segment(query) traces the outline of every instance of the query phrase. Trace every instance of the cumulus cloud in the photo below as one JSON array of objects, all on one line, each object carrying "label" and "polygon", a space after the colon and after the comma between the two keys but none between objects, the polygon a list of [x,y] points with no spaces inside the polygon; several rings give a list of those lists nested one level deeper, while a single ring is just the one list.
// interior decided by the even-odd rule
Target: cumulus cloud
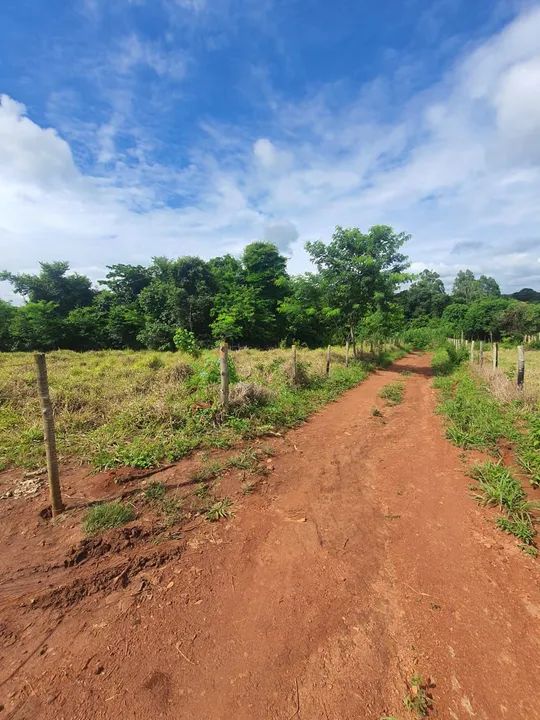
[{"label": "cumulus cloud", "polygon": [[[270,97],[264,134],[249,126],[221,127],[217,121],[201,124],[200,138],[182,159],[157,160],[135,132],[129,158],[118,151],[116,137],[126,112],[99,126],[92,139],[98,155],[94,169],[80,169],[69,144],[55,129],[39,126],[16,100],[3,96],[0,105],[0,249],[3,265],[11,270],[36,268],[37,261],[64,258],[96,279],[103,274],[105,265],[118,261],[147,262],[153,254],[210,256],[227,252],[240,252],[245,244],[259,238],[274,242],[290,257],[293,272],[310,268],[302,244],[307,239],[328,238],[336,224],[361,226],[384,222],[414,235],[407,249],[416,267],[432,267],[449,283],[460,267],[497,276],[505,290],[513,290],[525,285],[540,287],[540,104],[536,101],[540,84],[540,12],[539,8],[522,14],[499,33],[466,52],[436,84],[413,97],[392,118],[380,113],[379,100],[392,78],[382,78],[361,89],[348,103],[336,104],[333,89],[323,87],[307,101],[293,103]],[[120,72],[132,73],[142,62],[160,77],[186,71],[174,65],[175,59],[130,36],[118,60]]]}]

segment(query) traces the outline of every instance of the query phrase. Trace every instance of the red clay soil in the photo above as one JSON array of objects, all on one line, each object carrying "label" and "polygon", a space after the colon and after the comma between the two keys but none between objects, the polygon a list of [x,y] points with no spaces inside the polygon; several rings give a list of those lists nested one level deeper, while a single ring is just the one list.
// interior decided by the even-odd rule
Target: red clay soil
[{"label": "red clay soil", "polygon": [[[46,498],[12,501],[8,517],[32,508],[18,534],[2,532],[0,615],[0,718],[58,720],[138,719],[211,720],[352,720],[415,717],[402,703],[411,677],[420,673],[433,700],[430,718],[540,720],[540,592],[537,561],[521,552],[513,539],[494,527],[495,514],[478,507],[471,497],[460,451],[445,441],[442,421],[434,412],[436,401],[426,356],[408,356],[388,370],[378,372],[274,444],[273,472],[253,495],[242,495],[231,479],[226,493],[235,499],[235,517],[218,523],[195,520],[161,543],[153,543],[151,524],[111,533],[102,542],[90,541],[69,554],[69,546],[82,538],[77,516],[55,525],[35,519]],[[404,403],[390,408],[377,396],[383,385],[401,377],[406,386]],[[167,477],[183,472],[179,464]],[[371,414],[375,405],[384,417]]]}]

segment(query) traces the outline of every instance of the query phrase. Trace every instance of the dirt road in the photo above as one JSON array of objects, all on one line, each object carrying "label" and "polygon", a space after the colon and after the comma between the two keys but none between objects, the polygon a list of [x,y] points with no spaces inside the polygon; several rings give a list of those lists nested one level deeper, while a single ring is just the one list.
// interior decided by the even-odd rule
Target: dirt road
[{"label": "dirt road", "polygon": [[[216,524],[205,523],[182,535],[182,553],[159,568],[149,568],[142,583],[132,582],[111,592],[89,596],[70,608],[27,609],[20,624],[37,623],[17,633],[27,652],[15,662],[4,647],[1,674],[0,701],[5,707],[0,717],[78,720],[162,718],[181,720],[378,720],[385,716],[414,717],[402,704],[410,677],[417,672],[429,683],[433,706],[429,717],[525,720],[540,720],[540,596],[538,561],[521,553],[513,540],[494,528],[492,514],[473,503],[460,453],[444,439],[442,420],[434,413],[436,403],[427,357],[409,356],[388,370],[379,372],[276,443],[273,470],[263,492],[237,499],[235,518]],[[377,395],[382,386],[400,377],[406,384],[404,403],[390,408]],[[383,418],[371,414],[375,405],[381,409]]]}]

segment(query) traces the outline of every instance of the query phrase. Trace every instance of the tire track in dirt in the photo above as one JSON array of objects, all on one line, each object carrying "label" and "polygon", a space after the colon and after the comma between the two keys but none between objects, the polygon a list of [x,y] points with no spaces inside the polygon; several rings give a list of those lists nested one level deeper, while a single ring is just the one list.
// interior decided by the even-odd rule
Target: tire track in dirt
[{"label": "tire track in dirt", "polygon": [[[375,374],[276,444],[274,471],[265,493],[247,498],[233,520],[192,533],[179,559],[149,577],[146,590],[134,594],[129,587],[103,598],[89,597],[65,616],[43,654],[32,658],[6,691],[10,704],[4,702],[11,718],[101,719],[158,718],[201,720],[313,720],[377,720],[384,715],[408,718],[402,704],[408,678],[416,671],[433,680],[434,718],[540,720],[540,689],[536,670],[540,663],[540,594],[537,562],[523,554],[489,522],[490,515],[472,502],[459,451],[445,440],[441,419],[433,413],[437,399],[431,386],[428,357],[412,355]],[[377,395],[384,384],[401,377],[406,386],[404,403],[389,409]],[[383,419],[371,415],[374,405],[382,409]]]}]

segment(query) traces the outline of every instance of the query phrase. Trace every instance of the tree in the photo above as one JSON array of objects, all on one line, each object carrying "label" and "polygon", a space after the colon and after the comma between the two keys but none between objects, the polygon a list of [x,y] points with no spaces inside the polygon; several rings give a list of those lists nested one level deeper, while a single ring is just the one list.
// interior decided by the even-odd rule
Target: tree
[{"label": "tree", "polygon": [[135,301],[141,292],[151,282],[151,273],[149,269],[140,265],[116,264],[107,267],[109,271],[106,276],[106,279],[98,281],[98,285],[103,285],[107,287],[115,301],[125,304],[129,304]]},{"label": "tree", "polygon": [[448,328],[450,335],[457,336],[462,332],[464,332],[465,322],[465,318],[467,311],[467,306],[462,303],[450,303],[444,310],[441,317],[442,321]]},{"label": "tree", "polygon": [[12,341],[13,343],[11,324],[17,311],[13,305],[0,299],[0,352],[8,351],[12,349]]},{"label": "tree", "polygon": [[61,347],[63,338],[63,331],[62,322],[59,318],[57,305],[53,302],[40,301],[36,302],[29,302],[17,309],[11,324],[11,332],[13,340],[13,349],[21,351],[31,351],[36,350],[45,351]]},{"label": "tree", "polygon": [[477,280],[473,272],[468,270],[458,272],[454,282],[452,295],[455,302],[460,302],[469,303],[484,297],[500,297],[501,293],[498,284],[494,278],[483,275]]},{"label": "tree", "polygon": [[330,342],[335,326],[331,312],[327,313],[319,277],[311,273],[290,278],[288,295],[280,302],[278,310],[283,315],[285,322],[285,328],[284,339],[290,343],[295,342],[304,343],[310,347],[320,347]]},{"label": "tree", "polygon": [[409,265],[408,258],[398,250],[411,237],[405,233],[397,233],[389,226],[375,225],[365,235],[357,228],[345,229],[337,226],[331,241],[326,245],[321,241],[306,243],[306,249],[319,270],[323,291],[330,309],[338,311],[343,330],[349,332],[353,341],[355,328],[364,316],[392,298],[398,285],[410,278],[405,272]]},{"label": "tree", "polygon": [[472,303],[467,307],[463,322],[463,329],[468,337],[486,339],[500,339],[502,318],[505,311],[509,305],[509,301],[502,298],[483,298]]},{"label": "tree", "polygon": [[15,292],[29,299],[33,304],[41,301],[55,303],[57,314],[63,317],[72,309],[91,304],[95,293],[91,287],[91,281],[87,277],[75,273],[68,276],[69,263],[64,261],[57,261],[49,263],[44,262],[40,263],[41,270],[39,274],[13,274],[7,271],[0,272],[0,279],[10,282],[13,286]]},{"label": "tree", "polygon": [[402,294],[401,298],[404,308],[405,316],[409,319],[427,317],[440,317],[444,309],[448,302],[448,297],[445,290],[444,284],[441,279],[439,274],[425,268],[416,278],[409,288]]}]

